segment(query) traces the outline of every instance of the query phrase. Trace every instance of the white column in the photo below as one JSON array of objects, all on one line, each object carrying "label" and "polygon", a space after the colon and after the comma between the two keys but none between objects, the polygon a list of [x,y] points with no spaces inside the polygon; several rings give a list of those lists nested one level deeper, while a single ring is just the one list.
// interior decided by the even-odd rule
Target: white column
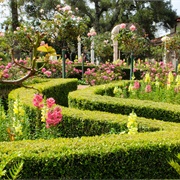
[{"label": "white column", "polygon": [[117,60],[118,58],[118,41],[113,41],[113,62]]},{"label": "white column", "polygon": [[92,37],[91,44],[91,63],[94,64],[94,39],[92,35],[91,39]]},{"label": "white column", "polygon": [[77,39],[78,41],[78,59],[82,58],[81,57],[81,39],[79,35]]}]

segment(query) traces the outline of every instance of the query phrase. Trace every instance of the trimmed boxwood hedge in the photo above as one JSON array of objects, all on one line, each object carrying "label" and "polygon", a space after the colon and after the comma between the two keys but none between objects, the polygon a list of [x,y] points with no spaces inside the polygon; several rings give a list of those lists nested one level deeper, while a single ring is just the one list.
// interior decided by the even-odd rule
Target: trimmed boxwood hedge
[{"label": "trimmed boxwood hedge", "polygon": [[174,158],[174,154],[180,151],[180,131],[172,131],[168,132],[160,131],[159,132],[145,133],[141,133],[131,136],[127,134],[121,135],[114,135],[116,134],[90,137],[72,138],[62,138],[47,140],[36,140],[18,141],[7,143],[9,142],[0,143],[0,152],[2,153],[10,154],[16,151],[21,154],[20,158],[24,159],[24,165],[21,178],[24,179],[166,179],[171,178],[169,179],[179,178],[178,174],[172,169],[168,163],[169,158]]},{"label": "trimmed boxwood hedge", "polygon": [[[136,135],[120,134],[108,134],[108,131],[112,128],[117,128],[116,130],[120,132],[124,130],[126,125],[128,116],[119,114],[114,114],[106,112],[100,112],[94,109],[91,111],[87,110],[83,110],[67,107],[62,107],[64,127],[60,129],[68,138],[60,138],[48,140],[29,140],[10,142],[0,142],[0,153],[10,154],[17,151],[21,154],[20,158],[24,159],[24,165],[21,178],[24,179],[169,179],[167,178],[175,179],[179,178],[178,174],[175,171],[168,163],[169,159],[174,158],[174,155],[180,152],[180,132],[179,123],[165,122],[153,119],[147,119],[142,117],[138,117],[138,122],[142,133],[134,134]],[[103,86],[98,86],[98,88],[91,88],[75,91],[69,93],[70,100],[70,104],[76,101],[79,102],[79,99],[84,98],[86,103],[88,97],[91,102],[92,106],[101,100],[105,103],[104,97],[100,95],[97,95],[93,92]],[[19,93],[19,98],[28,109],[29,107],[30,116],[32,116],[35,109],[32,105],[32,98],[35,90],[22,88],[12,91],[9,95],[9,100],[15,100],[17,94]],[[45,82],[38,86],[43,92],[49,92],[50,84],[53,85],[55,83],[47,82],[48,86]],[[59,98],[60,94],[54,94],[54,97]],[[110,102],[109,98],[106,102]],[[83,100],[80,101],[83,105]],[[95,100],[97,96],[98,101]],[[77,94],[77,100],[75,97]],[[152,130],[154,132],[148,132]]]},{"label": "trimmed boxwood hedge", "polygon": [[129,83],[129,81],[121,81],[117,82],[104,85],[95,86],[90,88],[84,89],[83,91],[79,91],[71,92],[69,95],[68,99],[69,103],[69,107],[78,108],[78,109],[87,110],[92,110],[90,111],[96,110],[110,112],[112,113],[128,115],[129,114],[134,110],[138,116],[143,117],[162,120],[167,121],[176,122],[180,122],[180,106],[175,104],[164,103],[147,100],[130,99],[124,98],[120,98],[107,96],[103,96],[104,93],[108,92],[108,93],[113,91],[111,90],[118,85],[120,85],[125,82]]}]

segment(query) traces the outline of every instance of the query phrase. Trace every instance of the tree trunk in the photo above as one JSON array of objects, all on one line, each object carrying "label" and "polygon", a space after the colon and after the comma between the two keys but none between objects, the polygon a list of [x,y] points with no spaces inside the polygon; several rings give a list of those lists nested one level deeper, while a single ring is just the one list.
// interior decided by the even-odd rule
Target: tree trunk
[{"label": "tree trunk", "polygon": [[15,31],[16,29],[19,25],[18,16],[17,1],[18,0],[11,0],[10,6],[11,8],[12,22],[12,31]]}]

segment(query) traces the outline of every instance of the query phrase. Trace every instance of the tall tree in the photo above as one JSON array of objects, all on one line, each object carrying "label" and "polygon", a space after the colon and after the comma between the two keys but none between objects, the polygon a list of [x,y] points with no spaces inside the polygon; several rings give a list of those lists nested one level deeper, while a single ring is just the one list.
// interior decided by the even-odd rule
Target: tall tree
[{"label": "tall tree", "polygon": [[79,15],[84,17],[85,15],[89,21],[88,26],[90,27],[89,28],[93,26],[98,33],[101,33],[107,31],[111,31],[112,27],[118,22],[118,19],[120,19],[127,13],[123,11],[125,10],[123,9],[128,9],[129,5],[130,5],[129,1],[117,0],[100,0],[102,1],[96,0],[88,0],[90,1],[84,0],[79,0],[77,1],[69,0],[64,1],[68,4],[72,6],[72,8],[78,8],[79,10]]},{"label": "tall tree", "polygon": [[11,0],[10,3],[11,12],[12,20],[12,29],[14,32],[19,25],[18,15],[17,0]]},{"label": "tall tree", "polygon": [[116,24],[124,22],[127,23],[134,22],[132,23],[137,23],[146,31],[150,38],[154,38],[155,33],[157,29],[157,24],[160,25],[166,29],[172,28],[175,24],[176,13],[173,9],[169,1],[161,0],[163,1],[156,1],[148,0],[144,1],[134,0],[100,0],[102,1],[94,0],[80,0],[76,1],[72,0],[66,0],[65,2],[75,8],[79,8],[79,15],[86,16],[89,20],[89,27],[93,25],[97,32],[111,31]]},{"label": "tall tree", "polygon": [[135,15],[132,16],[132,15],[129,16],[129,20],[132,22],[137,22],[146,32],[149,36],[150,38],[154,38],[154,35],[157,30],[157,28],[161,28],[160,27],[166,30],[173,28],[175,24],[175,20],[177,16],[176,12],[173,10],[172,9],[171,3],[168,1],[152,1],[146,2],[142,1],[134,0],[134,11]]}]

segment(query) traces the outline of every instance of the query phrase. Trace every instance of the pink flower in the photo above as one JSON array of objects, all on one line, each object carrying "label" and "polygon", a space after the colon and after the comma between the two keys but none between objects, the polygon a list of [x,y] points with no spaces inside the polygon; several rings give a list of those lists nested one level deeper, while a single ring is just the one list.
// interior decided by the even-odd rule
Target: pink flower
[{"label": "pink flower", "polygon": [[97,33],[94,31],[95,32],[91,32],[91,36],[95,36]]},{"label": "pink flower", "polygon": [[12,67],[12,63],[8,63],[6,67],[8,69]]},{"label": "pink flower", "polygon": [[35,94],[33,100],[33,105],[38,108],[42,108],[43,106],[43,96],[38,94]]},{"label": "pink flower", "polygon": [[123,24],[120,24],[120,29],[125,29],[126,28],[126,24],[125,23],[121,23]]},{"label": "pink flower", "polygon": [[0,37],[3,37],[4,35],[4,33],[2,32],[0,32]]},{"label": "pink flower", "polygon": [[54,98],[48,98],[46,101],[48,109],[49,108],[51,108],[55,103],[55,102]]},{"label": "pink flower", "polygon": [[42,68],[42,71],[43,73],[46,72],[46,68]]},{"label": "pink flower", "polygon": [[148,84],[147,86],[146,84],[145,91],[146,92],[148,93],[152,91],[151,87],[152,86]]},{"label": "pink flower", "polygon": [[50,77],[52,73],[50,72],[52,71],[45,71],[44,74],[48,77]]},{"label": "pink flower", "polygon": [[4,69],[3,72],[4,73],[8,73],[8,69]]},{"label": "pink flower", "polygon": [[9,74],[5,73],[4,75],[3,73],[3,77],[7,79],[8,77],[9,79]]},{"label": "pink flower", "polygon": [[140,84],[139,81],[135,81],[134,84],[133,88],[135,89],[139,89],[140,88]]},{"label": "pink flower", "polygon": [[41,41],[40,46],[44,46],[45,45],[45,41]]},{"label": "pink flower", "polygon": [[61,108],[57,106],[57,108],[56,106],[53,110],[49,111],[48,111],[47,115],[46,124],[46,128],[49,128],[51,126],[55,126],[61,122],[62,121],[62,117]]},{"label": "pink flower", "polygon": [[137,28],[133,25],[131,25],[129,29],[132,31],[135,31],[136,29]]}]

